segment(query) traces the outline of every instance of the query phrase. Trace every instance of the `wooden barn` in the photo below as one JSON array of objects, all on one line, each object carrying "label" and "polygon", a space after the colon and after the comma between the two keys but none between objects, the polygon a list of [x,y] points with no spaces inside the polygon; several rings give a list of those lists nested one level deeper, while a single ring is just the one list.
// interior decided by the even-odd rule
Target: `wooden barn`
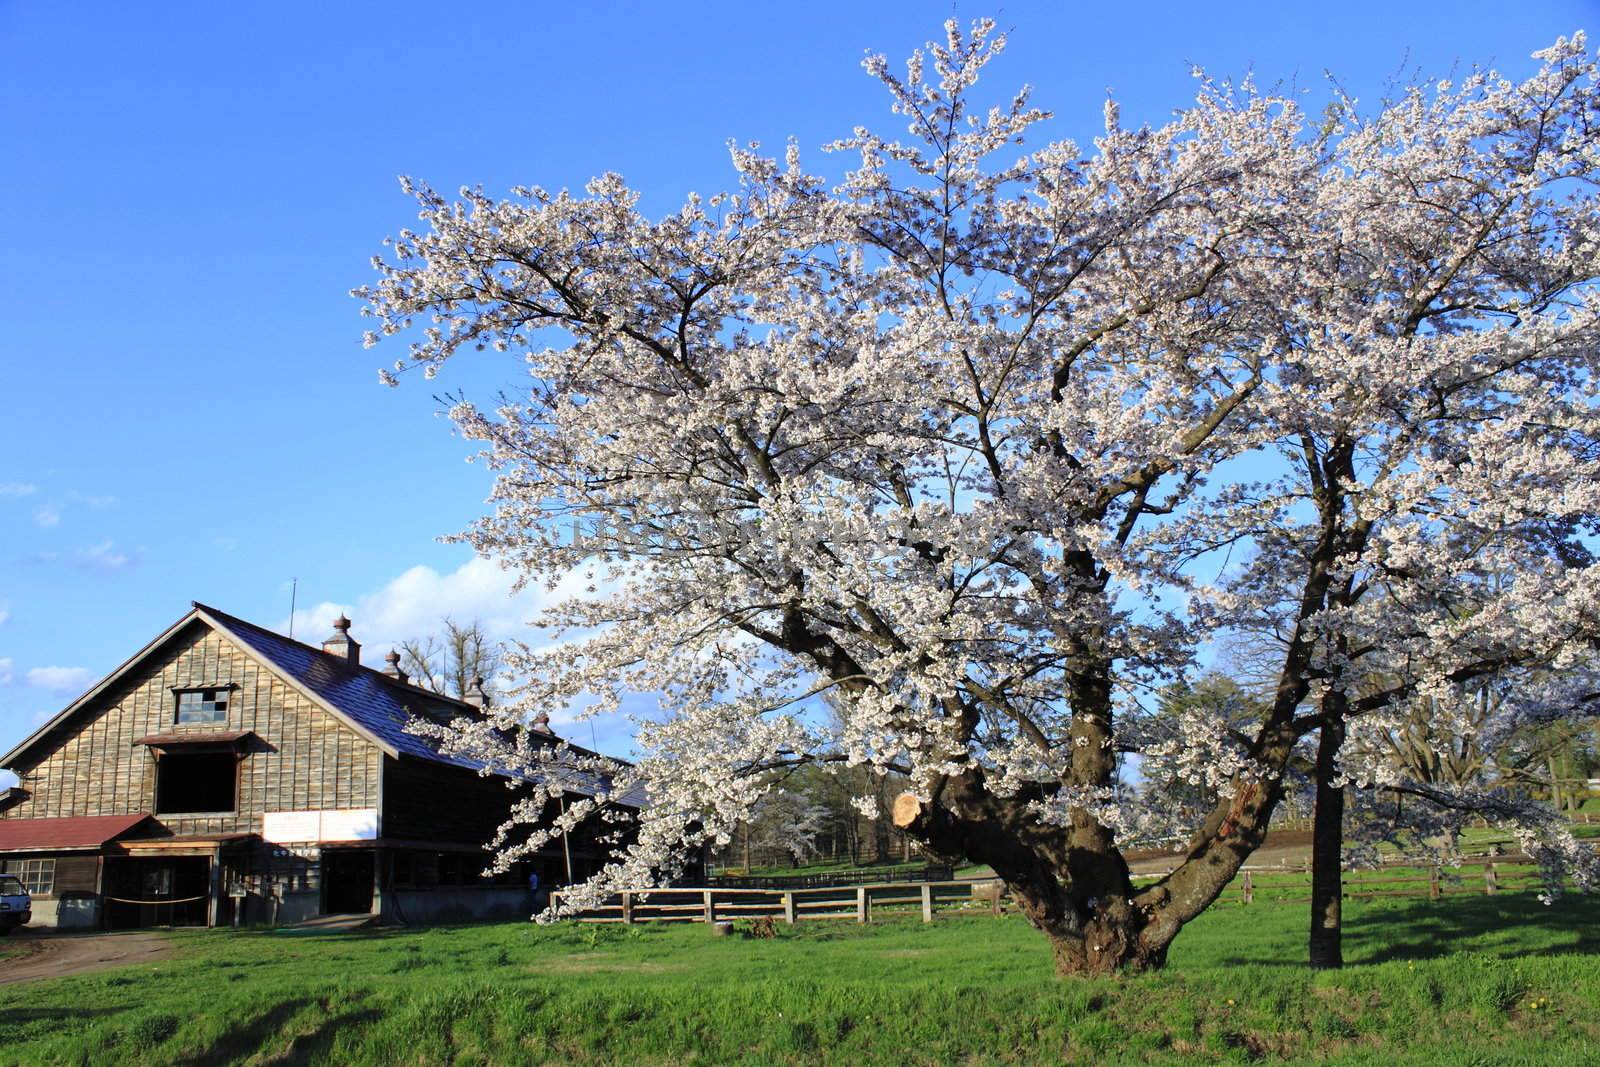
[{"label": "wooden barn", "polygon": [[[463,702],[409,684],[392,652],[387,670],[365,668],[343,617],[319,649],[197,603],[187,614],[0,760],[21,779],[18,787],[0,792],[0,872],[18,874],[34,894],[34,924],[91,927],[289,923],[326,915],[368,914],[401,923],[526,916],[533,910],[529,874],[549,888],[585,878],[606,858],[601,844],[577,831],[508,873],[486,876],[488,842],[518,796],[505,777],[481,775],[477,765],[442,753],[429,741],[404,731],[414,715],[439,721],[481,713],[486,700],[480,683]],[[532,736],[555,738],[542,723]],[[552,814],[570,795],[550,801]]]}]

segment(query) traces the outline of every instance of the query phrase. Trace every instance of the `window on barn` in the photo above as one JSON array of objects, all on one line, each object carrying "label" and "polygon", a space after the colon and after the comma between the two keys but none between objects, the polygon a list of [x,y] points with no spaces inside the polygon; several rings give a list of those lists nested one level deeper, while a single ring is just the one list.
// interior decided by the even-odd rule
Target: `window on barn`
[{"label": "window on barn", "polygon": [[216,753],[168,753],[157,762],[156,812],[160,814],[232,812],[236,810],[238,759],[233,752]]},{"label": "window on barn", "polygon": [[52,857],[43,859],[15,859],[0,861],[0,874],[11,875],[19,879],[30,895],[39,896],[51,893],[53,889],[55,868],[55,861]]},{"label": "window on barn", "polygon": [[217,688],[201,688],[177,690],[176,695],[177,704],[175,721],[179,724],[214,724],[227,722],[230,687]]}]

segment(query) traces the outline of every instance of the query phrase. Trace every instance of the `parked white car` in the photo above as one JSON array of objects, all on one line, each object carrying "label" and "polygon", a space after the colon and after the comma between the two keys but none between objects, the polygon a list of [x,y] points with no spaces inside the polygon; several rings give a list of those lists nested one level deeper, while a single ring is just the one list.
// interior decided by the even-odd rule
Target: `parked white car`
[{"label": "parked white car", "polygon": [[31,897],[19,879],[9,875],[0,875],[0,936],[8,935],[19,926],[28,924],[31,920]]}]

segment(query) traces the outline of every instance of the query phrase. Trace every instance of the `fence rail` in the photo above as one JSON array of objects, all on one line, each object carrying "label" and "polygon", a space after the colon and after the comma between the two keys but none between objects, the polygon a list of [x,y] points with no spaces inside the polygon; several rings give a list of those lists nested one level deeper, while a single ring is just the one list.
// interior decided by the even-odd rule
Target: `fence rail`
[{"label": "fence rail", "polygon": [[[930,922],[939,908],[980,905],[999,915],[1006,894],[1003,884],[993,880],[948,880],[913,882],[883,882],[850,886],[825,886],[782,889],[718,887],[673,888],[620,892],[604,905],[580,916],[580,921],[623,923],[671,921],[717,922],[734,919],[766,918],[790,924],[810,920],[839,919],[867,923],[880,909],[920,909],[923,921]],[[552,907],[559,903],[561,892],[551,893]]]},{"label": "fence rail", "polygon": [[804,889],[906,882],[941,882],[954,880],[954,870],[951,866],[930,864],[923,867],[876,871],[868,869],[846,870],[808,874],[764,876],[737,876],[721,875],[709,877],[706,882],[711,888]]},{"label": "fence rail", "polygon": [[[1015,906],[1008,889],[997,879],[953,879],[885,881],[855,885],[806,886],[785,888],[714,886],[626,891],[613,895],[605,904],[578,916],[579,921],[596,923],[697,922],[712,924],[733,920],[763,918],[790,924],[811,920],[837,919],[868,923],[879,910],[920,912],[922,921],[931,923],[939,910],[980,911],[997,916]],[[1375,869],[1344,872],[1345,899],[1420,898],[1435,900],[1452,895],[1525,891],[1543,885],[1536,865],[1524,854],[1463,858],[1455,869],[1391,863]],[[1301,903],[1309,901],[1308,866],[1248,866],[1243,867],[1218,902],[1250,905],[1258,902]],[[1148,883],[1164,875],[1160,872],[1135,877],[1135,884]],[[560,904],[561,890],[550,893],[552,907]]]}]

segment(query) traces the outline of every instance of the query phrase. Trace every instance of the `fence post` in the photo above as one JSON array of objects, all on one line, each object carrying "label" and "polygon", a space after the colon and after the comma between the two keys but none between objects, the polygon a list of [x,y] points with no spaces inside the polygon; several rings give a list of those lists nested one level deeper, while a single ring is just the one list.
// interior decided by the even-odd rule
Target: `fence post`
[{"label": "fence post", "polygon": [[785,922],[790,925],[796,924],[796,906],[795,897],[793,892],[784,892],[782,895],[784,915]]},{"label": "fence post", "polygon": [[1496,865],[1492,862],[1485,864],[1485,895],[1494,895],[1497,891],[1497,878]]},{"label": "fence post", "polygon": [[1002,913],[1002,899],[1006,891],[1005,883],[1000,883],[996,888],[995,892],[992,898],[992,915],[998,918]]},{"label": "fence post", "polygon": [[859,886],[857,890],[857,922],[863,924],[868,923],[870,918],[870,902],[866,886]]},{"label": "fence post", "polygon": [[707,924],[715,924],[716,920],[715,908],[712,890],[706,888],[703,892],[704,920]]},{"label": "fence post", "polygon": [[1440,896],[1440,879],[1438,867],[1430,869],[1429,878],[1429,896],[1431,900],[1438,900]]},{"label": "fence post", "polygon": [[1242,890],[1242,903],[1248,905],[1253,903],[1253,885],[1252,872],[1247,870],[1243,872]]},{"label": "fence post", "polygon": [[622,917],[624,924],[631,925],[634,923],[632,897],[631,893],[625,891],[621,893],[621,901]]},{"label": "fence post", "polygon": [[933,905],[932,886],[925,882],[921,888],[922,918],[923,923],[931,923],[933,919]]}]

